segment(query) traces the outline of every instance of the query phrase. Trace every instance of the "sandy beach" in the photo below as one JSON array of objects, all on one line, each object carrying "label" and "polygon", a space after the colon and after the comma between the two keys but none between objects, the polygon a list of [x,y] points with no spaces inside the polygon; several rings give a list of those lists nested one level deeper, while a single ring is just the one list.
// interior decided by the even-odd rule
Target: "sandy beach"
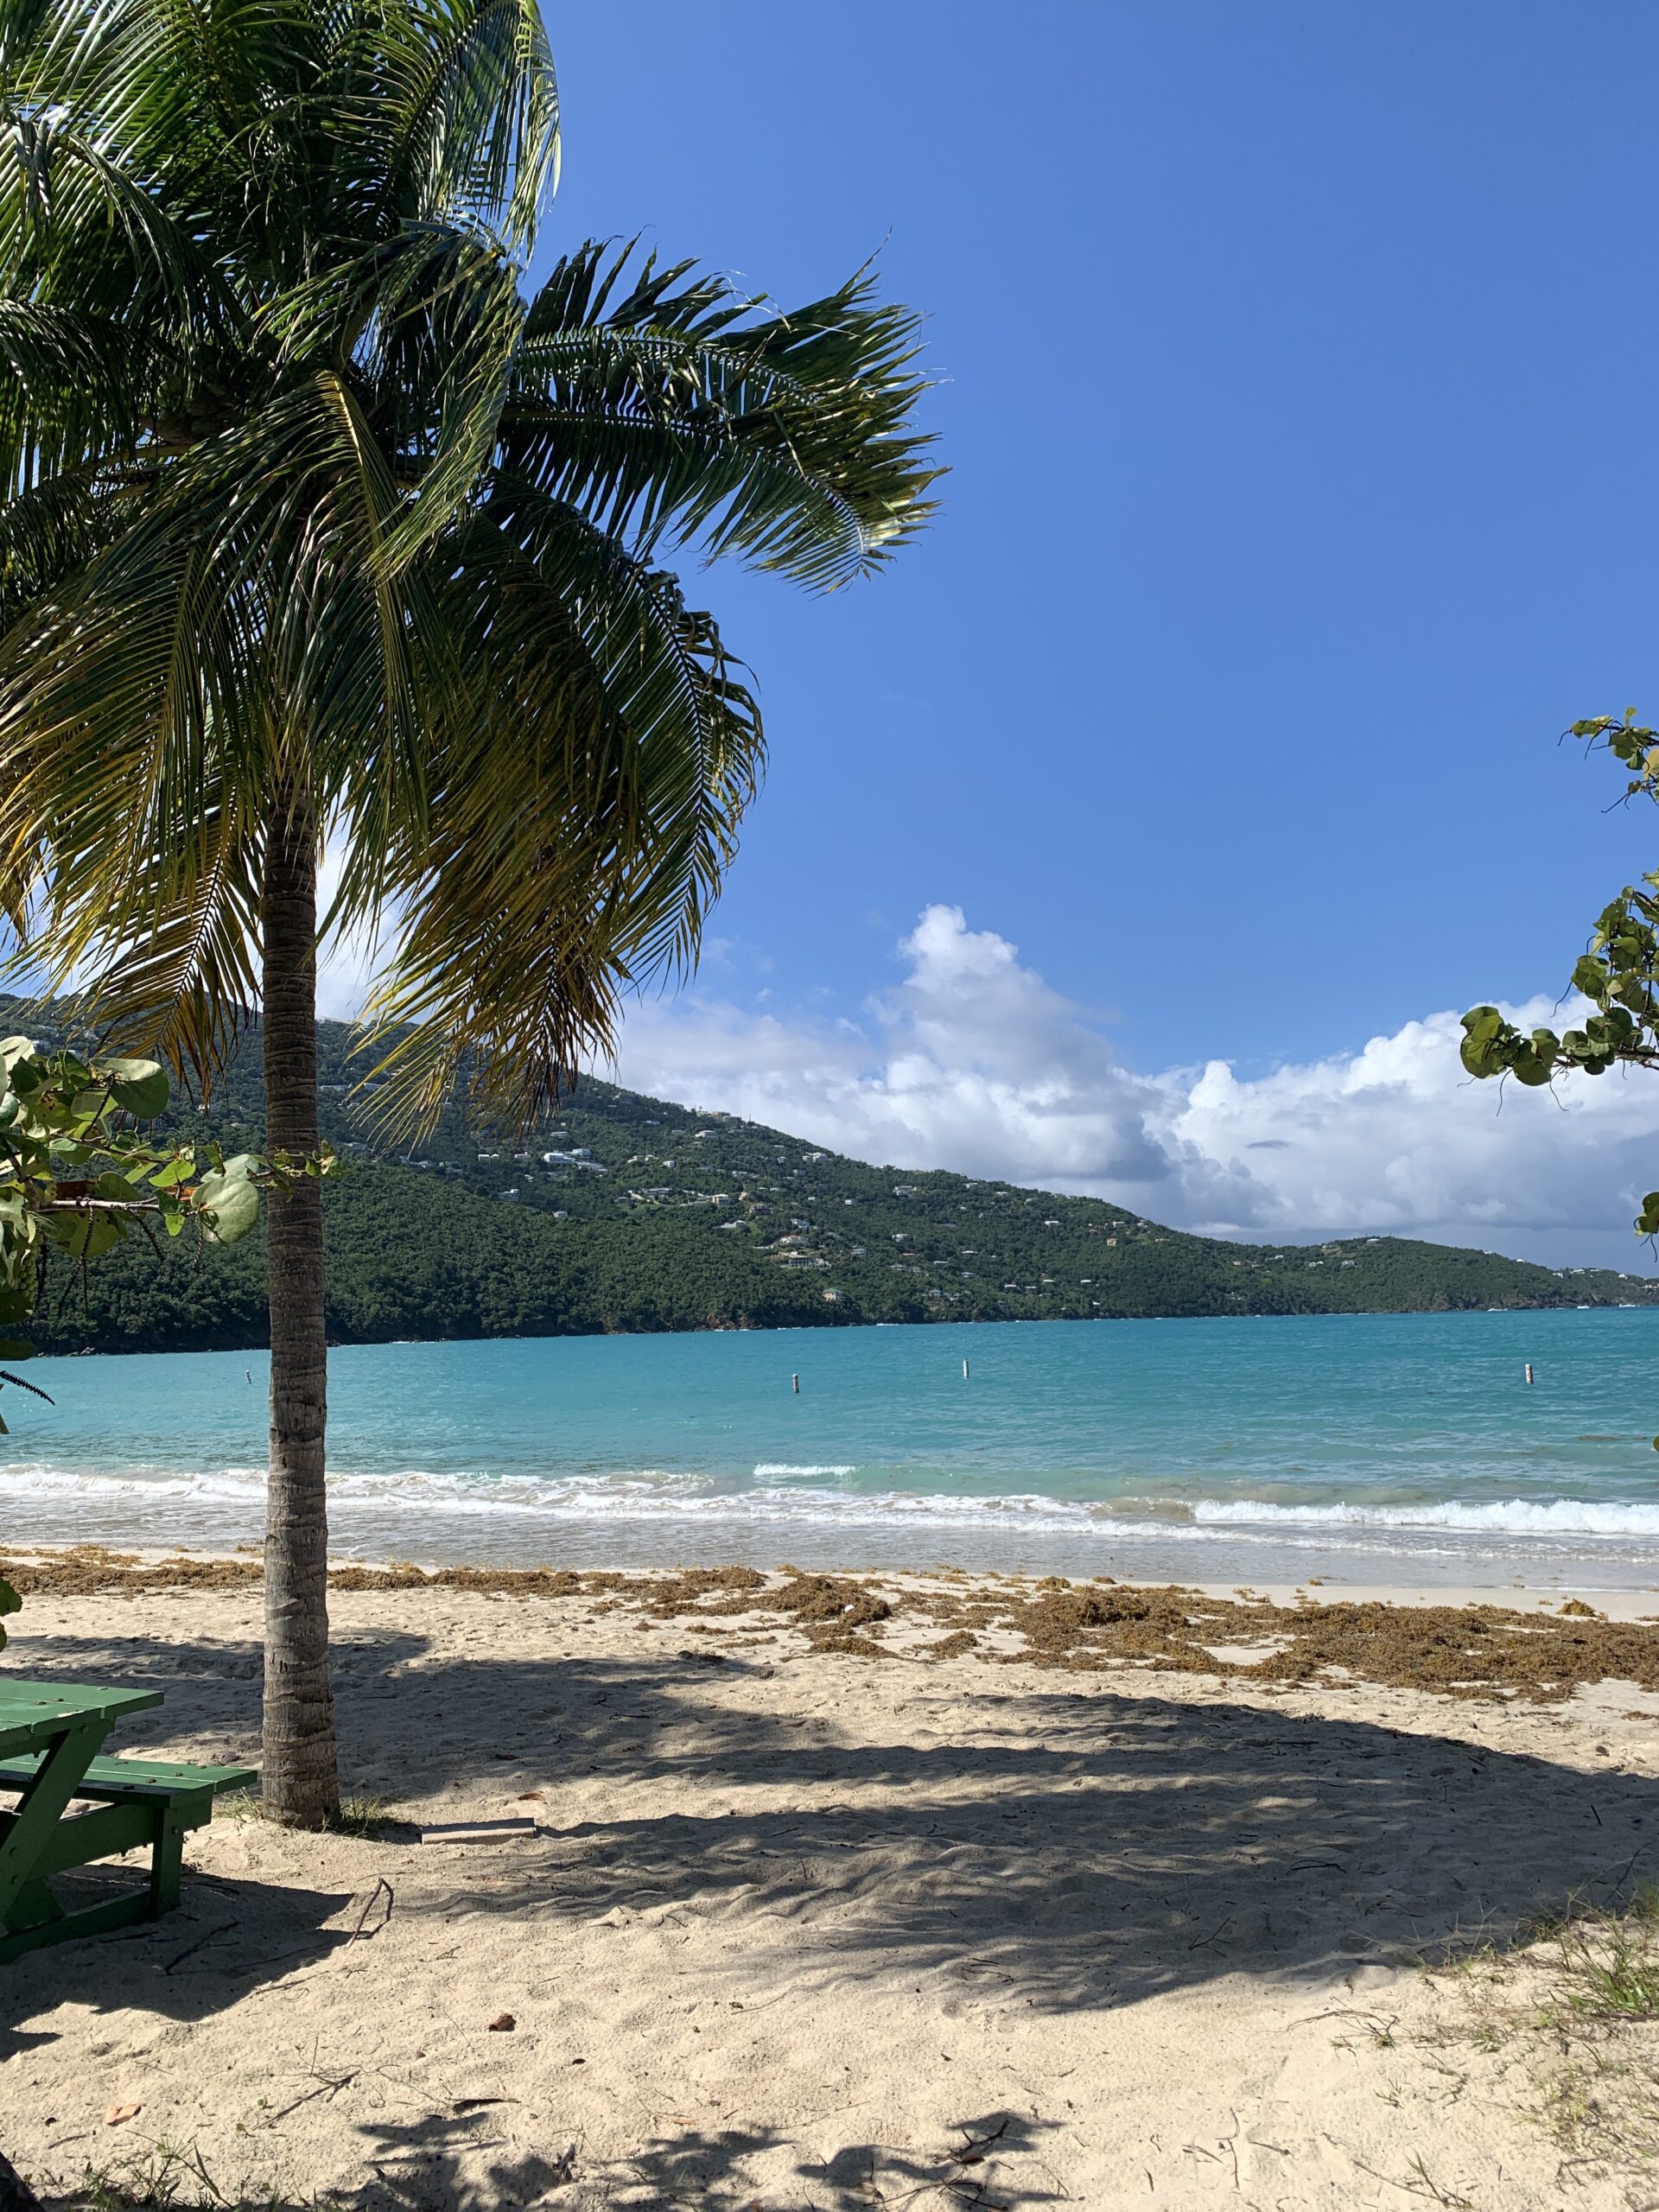
[{"label": "sandy beach", "polygon": [[[84,2190],[88,2171],[185,2197],[384,2207],[1404,2206],[1491,2208],[1654,2204],[1659,2033],[1586,2001],[1608,1947],[1646,1934],[1595,1918],[1541,1935],[1538,1917],[1633,1896],[1659,1842],[1659,1597],[1566,1613],[1516,1592],[1537,1625],[1485,1624],[1478,1608],[1410,1614],[1371,1674],[1420,1674],[1447,1641],[1580,1652],[1578,1679],[1507,1673],[1448,1689],[1371,1678],[1339,1660],[1259,1673],[1287,1636],[1263,1632],[1264,1609],[1180,1594],[1202,1666],[1174,1643],[1166,1600],[1137,1592],[960,1578],[342,1577],[333,1599],[345,1783],[361,1832],[302,1836],[272,1828],[246,1806],[193,1838],[181,1910],[123,1937],[43,1950],[0,1973],[0,2142],[44,2196]],[[8,1672],[163,1687],[167,1703],[122,1732],[121,1747],[245,1759],[257,1754],[260,1595],[251,1562],[46,1564],[3,1661]],[[536,1832],[507,1841],[424,1845],[421,1826],[470,1818],[534,1817]],[[1285,1593],[1285,1630],[1343,1608]]]}]

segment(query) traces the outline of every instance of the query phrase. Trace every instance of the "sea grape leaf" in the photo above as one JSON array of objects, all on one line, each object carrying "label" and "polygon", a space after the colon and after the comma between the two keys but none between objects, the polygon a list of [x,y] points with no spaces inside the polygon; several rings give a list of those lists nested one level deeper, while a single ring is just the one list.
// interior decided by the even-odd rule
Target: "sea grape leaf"
[{"label": "sea grape leaf", "polygon": [[1512,1061],[1511,1071],[1518,1082],[1529,1087],[1539,1087],[1548,1084],[1551,1079],[1552,1067],[1548,1059],[1541,1058],[1534,1049],[1523,1046]]},{"label": "sea grape leaf", "polygon": [[73,1257],[79,1259],[97,1258],[121,1241],[124,1232],[120,1222],[106,1214],[72,1212],[46,1215],[41,1224],[44,1235]]},{"label": "sea grape leaf", "polygon": [[109,1090],[116,1104],[141,1121],[154,1119],[165,1109],[170,1093],[168,1077],[159,1065],[148,1059],[115,1058],[102,1064],[104,1072],[109,1078]]},{"label": "sea grape leaf", "polygon": [[247,1234],[257,1223],[259,1210],[258,1189],[250,1178],[263,1164],[256,1155],[238,1154],[227,1161],[223,1170],[213,1171],[203,1177],[197,1189],[197,1205],[208,1222],[212,1233],[219,1243],[231,1243]]}]

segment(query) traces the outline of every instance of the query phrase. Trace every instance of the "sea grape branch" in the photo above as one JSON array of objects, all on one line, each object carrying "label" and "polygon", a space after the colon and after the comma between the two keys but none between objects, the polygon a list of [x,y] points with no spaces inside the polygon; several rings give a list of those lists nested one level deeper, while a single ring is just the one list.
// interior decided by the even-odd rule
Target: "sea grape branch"
[{"label": "sea grape branch", "polygon": [[[1510,1075],[1529,1088],[1547,1085],[1561,1069],[1600,1076],[1617,1064],[1659,1068],[1659,870],[1643,875],[1643,887],[1627,885],[1599,914],[1587,950],[1573,969],[1570,986],[1597,1009],[1581,1025],[1559,1034],[1544,1026],[1522,1033],[1491,1004],[1476,1007],[1463,1016],[1462,1064],[1478,1079]],[[1640,794],[1659,802],[1659,731],[1636,723],[1632,709],[1621,718],[1604,716],[1576,721],[1568,734],[1605,749],[1630,772],[1623,800]],[[1640,1236],[1659,1234],[1659,1190],[1645,1196],[1634,1226]]]}]

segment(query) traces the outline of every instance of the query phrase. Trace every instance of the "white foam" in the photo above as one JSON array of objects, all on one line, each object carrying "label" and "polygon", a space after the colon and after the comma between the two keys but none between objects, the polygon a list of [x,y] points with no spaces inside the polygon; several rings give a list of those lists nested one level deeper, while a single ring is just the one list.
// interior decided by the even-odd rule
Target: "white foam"
[{"label": "white foam", "polygon": [[194,1497],[232,1502],[263,1492],[266,1471],[262,1468],[227,1468],[212,1471],[134,1470],[120,1473],[24,1464],[0,1468],[0,1497],[16,1495],[28,1501],[51,1495],[71,1496],[92,1492],[150,1499]]},{"label": "white foam", "polygon": [[790,1463],[763,1462],[756,1465],[753,1471],[757,1479],[784,1478],[846,1478],[856,1472],[855,1465],[793,1465]]},{"label": "white foam", "polygon": [[1372,1506],[1337,1503],[1324,1505],[1285,1504],[1249,1500],[1199,1500],[1192,1508],[1194,1521],[1203,1526],[1273,1524],[1529,1535],[1536,1534],[1630,1537],[1659,1536],[1659,1504],[1599,1502],[1565,1498],[1538,1502],[1514,1498],[1476,1503],[1458,1501]]},{"label": "white foam", "polygon": [[[855,1466],[760,1462],[750,1484],[650,1469],[537,1477],[416,1469],[332,1473],[328,1483],[333,1508],[353,1521],[378,1516],[621,1524],[683,1522],[870,1529],[930,1524],[940,1530],[1046,1533],[1088,1541],[1148,1537],[1212,1544],[1233,1536],[1329,1543],[1339,1529],[1382,1539],[1437,1534],[1449,1539],[1619,1539],[1640,1544],[1659,1539],[1659,1503],[1572,1499],[1297,1503],[1246,1498],[1068,1500],[1038,1491],[983,1495],[890,1488],[864,1491],[842,1485]],[[160,1468],[115,1473],[40,1464],[0,1467],[0,1497],[11,1510],[49,1505],[71,1525],[78,1505],[130,1515],[137,1535],[144,1520],[160,1513],[175,1529],[196,1507],[207,1517],[231,1514],[253,1521],[264,1512],[264,1470],[235,1465],[197,1471]]]},{"label": "white foam", "polygon": [[[865,1491],[823,1486],[823,1478],[855,1472],[852,1467],[797,1467],[763,1462],[768,1472],[793,1479],[737,1489],[704,1477],[651,1470],[540,1478],[406,1469],[385,1473],[335,1472],[328,1477],[331,1506],[334,1510],[499,1517],[513,1514],[554,1521],[632,1522],[684,1519],[868,1528],[916,1521],[943,1522],[961,1529],[1028,1528],[1071,1532],[1124,1529],[1122,1510],[1108,1504],[1066,1501],[1039,1494],[971,1496],[890,1490]],[[200,1472],[161,1470],[117,1474],[41,1466],[14,1466],[0,1471],[0,1497],[103,1499],[134,1509],[195,1501],[204,1506],[262,1510],[264,1477],[260,1469],[227,1468]]]}]

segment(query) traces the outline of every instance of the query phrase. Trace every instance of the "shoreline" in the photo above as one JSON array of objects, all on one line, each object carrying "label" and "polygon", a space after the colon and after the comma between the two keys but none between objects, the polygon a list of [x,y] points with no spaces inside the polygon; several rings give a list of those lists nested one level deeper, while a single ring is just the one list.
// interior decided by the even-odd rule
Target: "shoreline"
[{"label": "shoreline", "polygon": [[[839,1306],[790,1322],[758,1322],[742,1319],[708,1322],[683,1328],[598,1327],[416,1337],[366,1335],[329,1339],[327,1353],[398,1347],[653,1338],[694,1338],[721,1335],[784,1337],[844,1330],[932,1330],[943,1327],[977,1329],[1071,1324],[1294,1321],[1434,1319],[1470,1315],[1659,1311],[1659,1276],[1640,1279],[1649,1294],[1632,1299],[1548,1299],[1501,1304],[1346,1306],[1250,1310],[1221,1307],[1208,1313],[1135,1313],[958,1314],[921,1313],[902,1319],[879,1319]],[[39,1356],[56,1359],[269,1355],[268,1338],[203,1344],[44,1343]],[[1478,1257],[1506,1258],[1469,1246]],[[1300,1249],[1321,1249],[1319,1239]]]},{"label": "shoreline", "polygon": [[[723,1563],[675,1568],[434,1566],[391,1560],[377,1564],[335,1556],[329,1564],[330,1606],[344,1597],[391,1598],[418,1606],[458,1598],[518,1604],[588,1620],[625,1613],[643,1630],[667,1622],[709,1639],[701,1650],[714,1662],[742,1651],[746,1663],[834,1654],[913,1667],[972,1656],[1006,1666],[1086,1674],[1170,1671],[1274,1693],[1366,1682],[1480,1702],[1554,1704],[1624,1684],[1628,1719],[1659,1719],[1659,1592],[1342,1586],[1319,1577],[1297,1585],[1168,1583],[944,1568],[842,1570]],[[257,1550],[115,1549],[89,1545],[0,1551],[0,1569],[29,1605],[110,1597],[130,1605],[160,1595],[248,1597],[261,1589],[264,1571]]]},{"label": "shoreline", "polygon": [[[828,1572],[933,1567],[1110,1574],[1135,1581],[1293,1586],[1322,1575],[1352,1586],[1614,1591],[1659,1585],[1659,1494],[1655,1491],[1646,1320],[1488,1313],[1453,1327],[1434,1314],[1355,1319],[1353,1330],[1268,1333],[1148,1326],[1129,1338],[1027,1326],[765,1332],[367,1345],[342,1353],[331,1395],[330,1518],[335,1550],[365,1560],[404,1556],[493,1566],[548,1557],[594,1570],[790,1560]],[[0,1466],[0,1527],[12,1541],[171,1542],[223,1550],[263,1536],[267,1416],[263,1356],[207,1353],[31,1370],[59,1402],[20,1404]]]},{"label": "shoreline", "polygon": [[[1442,1604],[1478,1591],[1491,1603],[1548,1592],[1615,1605],[1659,1592],[1659,1509],[1645,1503],[1514,1500],[1498,1510],[1452,1504],[1443,1516],[1371,1522],[1357,1512],[1298,1517],[1280,1503],[1229,1522],[1207,1509],[1187,1518],[1129,1518],[1056,1499],[803,1488],[790,1477],[840,1475],[842,1468],[779,1467],[773,1490],[683,1494],[695,1478],[652,1474],[591,1480],[511,1477],[494,1484],[404,1472],[340,1476],[330,1485],[331,1542],[342,1564],[416,1559],[427,1565],[493,1568],[547,1558],[586,1571],[650,1572],[741,1562],[766,1571],[787,1560],[823,1573],[994,1572],[1077,1576],[1217,1589],[1329,1587],[1351,1592],[1414,1591]],[[86,1475],[48,1468],[0,1469],[0,1528],[13,1546],[59,1548],[85,1541],[115,1548],[231,1554],[264,1540],[264,1470],[240,1465],[213,1473]]]},{"label": "shoreline", "polygon": [[[1020,1569],[961,1568],[948,1565],[871,1566],[845,1562],[804,1571],[880,1585],[1035,1588],[1058,1580],[1080,1588],[1097,1583],[1132,1591],[1179,1589],[1224,1606],[1243,1598],[1285,1608],[1371,1603],[1407,1609],[1557,1607],[1578,1601],[1613,1622],[1659,1622],[1659,1566],[1656,1561],[1652,1584],[1609,1589],[1593,1584],[1357,1581],[1326,1573],[1296,1581],[1233,1582],[1208,1577],[1166,1580],[1083,1572],[1057,1578]],[[488,1586],[500,1594],[538,1595],[548,1577],[617,1576],[663,1586],[747,1564],[771,1579],[804,1572],[794,1564],[694,1560],[643,1567],[623,1561],[596,1567],[551,1560],[510,1568],[491,1561],[449,1560],[391,1554],[372,1558],[330,1551],[331,1585],[366,1587],[358,1578],[421,1574],[436,1589],[450,1576],[460,1578],[455,1586]],[[6,1541],[0,1538],[0,1569],[8,1560],[64,1570],[83,1562],[85,1578],[73,1595],[122,1588],[121,1567],[127,1563],[145,1572],[147,1587],[212,1587],[211,1570],[225,1567],[236,1580],[259,1579],[259,1546],[164,1545]]]}]

